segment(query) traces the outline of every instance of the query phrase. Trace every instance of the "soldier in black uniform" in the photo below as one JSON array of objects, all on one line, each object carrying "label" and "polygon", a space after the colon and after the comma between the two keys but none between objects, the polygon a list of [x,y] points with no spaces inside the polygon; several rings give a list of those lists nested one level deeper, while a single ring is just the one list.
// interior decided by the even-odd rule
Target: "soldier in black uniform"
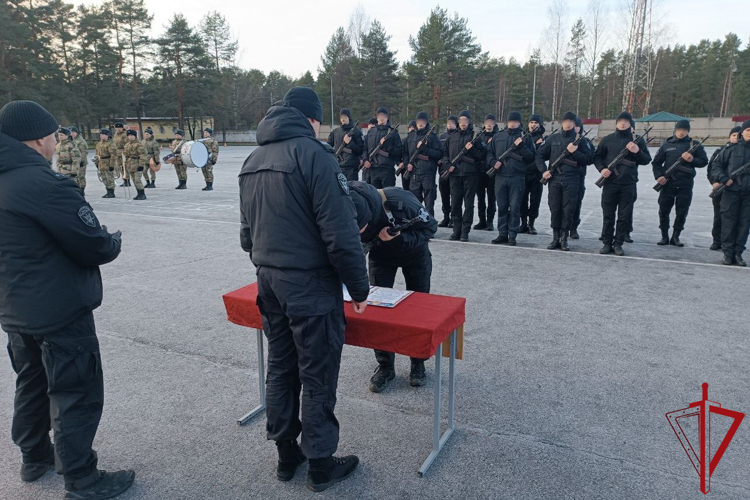
[{"label": "soldier in black uniform", "polygon": [[[363,167],[367,170],[369,177],[368,182],[378,188],[395,186],[395,171],[394,167],[401,157],[402,149],[401,140],[398,131],[394,131],[385,141],[386,136],[391,131],[392,127],[389,120],[388,111],[384,106],[377,109],[376,116],[378,124],[369,131],[365,139],[365,148],[366,156]],[[382,146],[370,160],[371,155],[380,143]]]},{"label": "soldier in black uniform", "polygon": [[[564,114],[561,120],[561,131],[551,135],[537,151],[535,160],[539,170],[545,179],[549,179],[548,199],[551,215],[551,227],[553,231],[553,240],[546,248],[551,250],[559,248],[565,251],[569,250],[568,236],[576,215],[576,209],[579,202],[579,187],[581,175],[581,170],[591,163],[594,152],[586,142],[582,141],[577,145],[572,144],[578,137],[576,129],[576,115],[569,111]],[[566,155],[554,172],[549,170],[545,162],[553,162],[567,150]]]},{"label": "soldier in black uniform", "polygon": [[367,130],[366,134],[363,134],[363,150],[360,161],[360,170],[362,170],[362,180],[366,182],[370,183],[370,169],[363,169],[364,162],[366,161],[368,156],[366,146],[367,137],[372,130],[377,126],[377,120],[375,117],[371,117],[368,121]]},{"label": "soldier in black uniform", "polygon": [[[8,351],[13,369],[17,375],[11,436],[22,452],[21,479],[26,482],[37,481],[54,465],[64,479],[69,498],[103,499],[117,496],[132,485],[135,473],[130,470],[113,473],[97,470],[97,455],[92,446],[102,412],[104,396],[102,365],[93,312],[102,302],[102,283],[99,266],[113,261],[121,251],[121,232],[110,234],[99,222],[74,180],[49,168],[48,162],[53,156],[57,123],[53,116],[37,103],[30,101],[13,101],[0,108],[0,254],[0,326],[8,335]],[[50,440],[50,428],[54,429],[54,446]]]},{"label": "soldier in black uniform", "polygon": [[400,170],[407,165],[405,165],[408,161],[409,155],[406,149],[406,144],[417,128],[416,120],[412,120],[408,123],[407,130],[407,135],[402,142],[402,157],[399,163],[398,168],[401,172],[402,177],[401,181],[403,190],[410,191],[410,186],[411,176],[408,174],[405,178],[402,174],[406,171]]},{"label": "soldier in black uniform", "polygon": [[[370,185],[360,182],[349,182],[350,191],[357,213],[358,224],[361,232],[361,241],[370,248],[368,255],[370,282],[373,286],[393,287],[397,271],[400,267],[406,282],[406,290],[429,293],[432,268],[432,260],[428,245],[437,230],[437,223],[426,211],[413,194],[397,188],[376,189]],[[395,354],[383,351],[375,350],[378,366],[370,381],[370,391],[377,393],[382,392],[390,381],[395,378]],[[425,359],[411,358],[410,385],[417,387],[425,384]],[[386,230],[396,224],[400,224],[418,217],[422,220],[402,232],[398,232],[392,236]]]},{"label": "soldier in black uniform", "polygon": [[[721,215],[720,204],[722,196],[721,194],[712,197],[713,211],[713,219],[712,232],[713,242],[709,249],[717,251],[722,249],[721,242]],[[712,185],[718,182],[713,172],[713,166],[715,161],[723,150],[728,147],[739,142],[739,134],[742,128],[738,126],[731,128],[728,141],[723,147],[718,148],[713,154],[707,166],[707,178]]]},{"label": "soldier in black uniform", "polygon": [[[535,160],[527,164],[524,193],[521,205],[521,225],[519,229],[519,233],[527,233],[533,235],[537,234],[535,227],[535,221],[538,217],[543,191],[543,184],[541,184],[542,175],[537,166]],[[533,114],[530,118],[527,131],[531,132],[531,138],[535,148],[539,148],[544,140],[545,129],[543,125],[541,116],[537,114]]]},{"label": "soldier in black uniform", "polygon": [[[480,141],[473,145],[474,133],[470,115],[467,110],[463,110],[459,113],[458,120],[459,131],[449,135],[444,144],[443,151],[443,168],[447,168],[450,173],[449,179],[451,191],[451,214],[453,225],[453,232],[449,240],[468,241],[468,236],[472,226],[477,180],[477,170],[476,163],[483,161],[485,150]],[[450,162],[466,147],[467,151],[457,166]]]},{"label": "soldier in black uniform", "polygon": [[341,126],[331,131],[327,141],[330,146],[336,151],[344,144],[338,157],[339,165],[347,180],[358,180],[359,166],[360,158],[364,149],[363,136],[360,129],[353,130],[354,126],[352,119],[350,110],[344,107],[340,112],[340,118]]},{"label": "soldier in black uniform", "polygon": [[[650,163],[651,157],[645,141],[641,138],[635,143],[635,123],[630,113],[624,111],[616,118],[616,131],[602,139],[597,148],[594,157],[595,166],[606,180],[602,189],[603,228],[602,233],[603,246],[599,253],[606,254],[613,252],[619,256],[624,255],[622,245],[631,228],[637,167]],[[606,167],[627,147],[628,152],[617,166],[618,174]],[[615,215],[617,216],[615,233]]]},{"label": "soldier in black uniform", "polygon": [[[527,164],[534,159],[535,149],[529,137],[523,139],[523,127],[520,113],[514,111],[509,113],[506,123],[506,128],[495,134],[486,154],[486,163],[489,169],[493,167],[497,170],[495,184],[498,213],[498,237],[492,240],[493,244],[507,243],[512,246],[516,246],[516,238],[520,225],[520,211],[524,188]],[[515,148],[504,161],[500,162],[498,158],[511,147]]]},{"label": "soldier in black uniform", "polygon": [[[495,177],[490,177],[485,174],[489,167],[487,166],[485,160],[477,163],[478,176],[477,179],[477,199],[479,222],[472,228],[476,230],[481,230],[494,231],[494,221],[496,210],[495,183]],[[496,117],[492,114],[488,114],[485,118],[482,133],[482,144],[486,151],[491,144],[493,136],[499,131],[496,121]]]},{"label": "soldier in black uniform", "polygon": [[[416,130],[407,137],[404,143],[405,161],[408,174],[404,173],[405,181],[409,182],[410,190],[421,204],[422,202],[432,218],[434,216],[434,206],[436,198],[436,177],[438,161],[442,158],[442,146],[436,134],[429,134],[430,128],[427,112],[419,112],[416,116]],[[414,164],[408,164],[408,160],[418,151]]]},{"label": "soldier in black uniform", "polygon": [[[579,239],[578,228],[581,222],[581,215],[582,205],[585,193],[585,180],[588,167],[593,161],[593,152],[596,150],[592,143],[587,137],[583,137],[580,142],[581,144],[580,148],[586,149],[590,151],[592,155],[591,161],[585,165],[581,165],[580,174],[580,180],[578,190],[578,197],[569,237],[575,240]],[[581,118],[577,116],[575,122],[575,130],[576,134],[582,134],[584,130],[583,124]]]},{"label": "soldier in black uniform", "polygon": [[[351,475],[358,465],[358,457],[333,458],[339,439],[339,425],[334,413],[336,393],[345,325],[342,282],[348,287],[355,312],[363,312],[369,291],[367,272],[349,188],[331,148],[316,139],[322,117],[322,106],[314,90],[304,87],[293,87],[284,97],[281,105],[271,107],[257,128],[258,147],[246,160],[240,174],[241,244],[258,270],[258,302],[269,347],[267,390],[267,438],[276,441],[278,452],[277,477],[283,481],[292,479],[297,468],[306,458],[310,460],[307,484],[314,491],[321,491]],[[295,440],[302,432],[301,449]],[[302,398],[300,419],[300,393]]]},{"label": "soldier in black uniform", "polygon": [[[441,158],[438,163],[439,174],[438,185],[440,193],[443,218],[437,227],[453,227],[451,216],[450,187],[450,180],[442,178],[442,175],[450,166]],[[445,148],[445,144],[449,136],[458,130],[458,118],[453,115],[448,117],[446,124],[446,131],[439,136],[443,150]]]},{"label": "soldier in black uniform", "polygon": [[741,255],[745,251],[750,227],[750,172],[737,177],[734,173],[738,168],[750,162],[750,120],[743,122],[741,127],[739,144],[725,147],[714,162],[712,175],[719,181],[713,184],[714,190],[724,183],[728,186],[721,195],[721,240],[724,257],[722,264],[727,265],[735,264],[745,267],[746,263]]},{"label": "soldier in black uniform", "polygon": [[[659,149],[653,160],[652,165],[654,176],[658,183],[663,186],[658,197],[660,226],[662,237],[657,245],[670,245],[681,247],[685,246],[679,239],[680,234],[684,227],[691,202],[696,169],[705,167],[709,161],[703,147],[699,146],[693,154],[688,153],[689,149],[693,147],[694,141],[689,137],[690,125],[689,120],[679,120],[675,125],[674,135],[668,139]],[[665,177],[665,170],[678,160],[682,161],[681,165],[669,177]],[[676,211],[672,237],[669,237],[670,213],[674,205]]]}]

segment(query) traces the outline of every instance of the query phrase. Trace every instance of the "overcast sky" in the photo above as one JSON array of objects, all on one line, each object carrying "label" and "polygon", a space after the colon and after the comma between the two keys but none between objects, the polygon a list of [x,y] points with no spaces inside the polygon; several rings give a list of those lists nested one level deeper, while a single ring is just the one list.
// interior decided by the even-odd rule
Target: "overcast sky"
[{"label": "overcast sky", "polygon": [[[347,27],[350,15],[358,4],[356,0],[314,0],[310,1],[290,0],[225,0],[210,2],[203,0],[181,0],[177,2],[146,0],[147,7],[154,16],[153,34],[158,35],[178,9],[195,26],[208,10],[218,10],[227,18],[240,44],[239,66],[246,69],[256,68],[266,72],[277,70],[296,78],[309,69],[315,75],[323,52],[333,32],[340,26]],[[547,8],[553,0],[522,1],[492,0],[461,0],[457,2],[442,2],[441,6],[468,19],[468,25],[483,49],[493,56],[526,60],[533,49],[538,46],[547,25]],[[745,0],[655,0],[654,18],[663,18],[670,29],[664,44],[689,44],[705,39],[723,39],[728,32],[735,32],[746,44],[750,38],[750,3]],[[415,0],[401,1],[360,2],[370,18],[379,20],[391,37],[391,49],[396,50],[399,61],[409,60],[411,53],[408,43],[409,34],[414,36],[438,2],[434,0]],[[623,8],[633,0],[604,0],[609,11],[609,22],[615,26],[623,26]],[[578,17],[586,17],[588,0],[569,0],[569,25]],[[99,4],[89,0],[74,0],[75,3]]]}]

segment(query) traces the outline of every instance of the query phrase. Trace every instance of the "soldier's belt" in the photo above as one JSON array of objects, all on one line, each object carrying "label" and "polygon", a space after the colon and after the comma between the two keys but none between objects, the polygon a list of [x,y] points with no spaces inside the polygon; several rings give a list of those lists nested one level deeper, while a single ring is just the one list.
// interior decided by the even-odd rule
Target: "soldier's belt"
[{"label": "soldier's belt", "polygon": [[627,160],[624,159],[620,161],[620,164],[629,167],[633,167],[637,164],[633,161]]},{"label": "soldier's belt", "polygon": [[681,172],[691,174],[693,171],[693,169],[687,166],[681,165],[677,167],[677,170]]},{"label": "soldier's belt", "polygon": [[461,158],[461,162],[462,162],[470,164],[474,164],[475,162],[475,160],[474,159],[463,157],[465,158]]},{"label": "soldier's belt", "polygon": [[426,155],[418,154],[417,157],[418,159],[424,161],[428,161],[429,159],[430,158]]},{"label": "soldier's belt", "polygon": [[508,155],[512,158],[518,161],[522,161],[522,156],[517,153],[513,152],[512,152]]},{"label": "soldier's belt", "polygon": [[66,165],[71,165],[72,163],[72,161],[60,161],[61,164]]},{"label": "soldier's belt", "polygon": [[346,153],[350,154],[352,153],[351,149],[347,148],[343,148],[343,150],[342,151]]},{"label": "soldier's belt", "polygon": [[563,158],[563,163],[570,166],[578,166],[578,164],[576,161],[569,158],[565,158],[564,160]]},{"label": "soldier's belt", "polygon": [[389,156],[389,153],[381,149],[381,150],[378,151],[378,154],[382,156],[387,157]]},{"label": "soldier's belt", "polygon": [[129,159],[138,159],[141,157],[139,156],[128,156]]}]

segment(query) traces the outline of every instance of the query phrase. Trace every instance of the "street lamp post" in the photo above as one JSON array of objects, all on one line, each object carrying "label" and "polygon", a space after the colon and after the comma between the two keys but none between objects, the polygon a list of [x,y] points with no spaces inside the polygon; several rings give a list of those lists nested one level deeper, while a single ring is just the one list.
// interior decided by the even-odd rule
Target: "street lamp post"
[{"label": "street lamp post", "polygon": [[333,75],[332,73],[328,76],[330,76],[330,80],[331,104],[331,127],[333,130],[334,124],[334,109],[333,88]]}]

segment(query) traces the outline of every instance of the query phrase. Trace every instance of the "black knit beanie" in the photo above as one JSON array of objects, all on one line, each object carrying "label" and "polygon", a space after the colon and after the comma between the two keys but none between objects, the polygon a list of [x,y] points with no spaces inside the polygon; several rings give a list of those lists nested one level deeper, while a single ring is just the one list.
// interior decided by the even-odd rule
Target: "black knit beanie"
[{"label": "black knit beanie", "polygon": [[293,107],[302,112],[304,116],[310,119],[314,119],[321,123],[323,119],[323,113],[321,101],[313,89],[306,87],[294,87],[285,94],[283,100],[284,106]]},{"label": "black knit beanie", "polygon": [[0,109],[0,132],[13,138],[19,141],[26,141],[44,138],[55,132],[58,128],[58,124],[53,115],[49,113],[46,109],[34,101],[26,100],[11,101]]},{"label": "black knit beanie", "polygon": [[675,130],[679,129],[683,129],[689,131],[691,129],[689,120],[680,120],[676,122],[675,126]]}]

